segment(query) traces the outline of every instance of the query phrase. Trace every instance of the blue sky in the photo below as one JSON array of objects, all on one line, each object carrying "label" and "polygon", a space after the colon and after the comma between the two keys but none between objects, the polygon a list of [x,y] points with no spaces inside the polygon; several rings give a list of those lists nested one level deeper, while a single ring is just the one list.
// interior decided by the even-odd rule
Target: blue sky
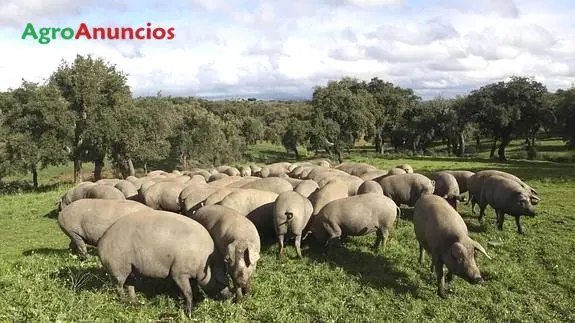
[{"label": "blue sky", "polygon": [[[128,81],[135,95],[154,94],[160,90],[165,94],[210,97],[253,97],[263,98],[310,97],[314,87],[346,75],[368,80],[374,76],[412,89],[425,98],[441,95],[448,97],[465,93],[482,85],[516,75],[531,76],[547,85],[550,90],[572,86],[575,76],[575,6],[571,1],[499,0],[460,1],[454,0],[276,0],[272,1],[224,0],[176,0],[165,6],[165,1],[80,0],[5,0],[0,3],[0,44],[5,58],[0,62],[0,90],[18,87],[22,79],[41,82],[54,71],[62,59],[72,61],[76,54],[90,54],[102,57],[128,74]],[[120,26],[143,27],[149,21],[156,27],[176,27],[176,38],[172,41],[54,41],[47,45],[19,39],[27,21],[39,27],[76,27],[81,21],[96,26]]]}]

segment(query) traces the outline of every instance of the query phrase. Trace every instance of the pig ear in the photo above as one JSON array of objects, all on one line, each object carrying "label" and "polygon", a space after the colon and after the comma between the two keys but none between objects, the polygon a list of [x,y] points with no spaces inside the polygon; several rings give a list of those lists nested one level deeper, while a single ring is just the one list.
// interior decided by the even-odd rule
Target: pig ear
[{"label": "pig ear", "polygon": [[260,258],[259,252],[256,251],[251,248],[246,248],[244,252],[244,260],[246,264],[248,267],[255,264]]},{"label": "pig ear", "polygon": [[486,256],[487,258],[491,260],[492,259],[487,253],[481,244],[480,244],[472,239],[470,239],[472,244],[474,247],[476,249]]}]

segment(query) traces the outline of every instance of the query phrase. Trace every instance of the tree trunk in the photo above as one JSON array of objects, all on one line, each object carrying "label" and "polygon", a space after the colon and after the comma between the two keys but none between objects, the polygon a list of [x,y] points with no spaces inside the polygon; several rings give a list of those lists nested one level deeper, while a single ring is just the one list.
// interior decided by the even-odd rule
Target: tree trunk
[{"label": "tree trunk", "polygon": [[74,161],[74,180],[75,184],[77,184],[83,181],[82,166],[82,161],[80,158],[76,157],[76,158]]},{"label": "tree trunk", "polygon": [[39,185],[38,184],[38,173],[36,165],[32,165],[31,170],[32,174],[33,184],[34,189],[38,189]]},{"label": "tree trunk", "polygon": [[136,174],[135,175],[135,170],[132,159],[130,158],[128,158],[127,161],[129,173],[129,176],[135,176]]},{"label": "tree trunk", "polygon": [[147,174],[148,172],[147,164],[145,161],[143,165],[144,173]]},{"label": "tree trunk", "polygon": [[187,170],[188,168],[188,154],[186,152],[182,152],[179,159],[182,170]]},{"label": "tree trunk", "polygon": [[343,163],[343,156],[340,150],[337,146],[333,145],[335,146],[332,147],[334,151],[337,156],[339,164]]},{"label": "tree trunk", "polygon": [[505,161],[507,160],[505,154],[505,149],[509,143],[510,141],[510,131],[508,130],[504,130],[502,133],[500,147],[499,145],[498,153],[499,161]]},{"label": "tree trunk", "polygon": [[104,155],[102,155],[100,156],[94,160],[94,181],[98,181],[98,180],[102,179],[102,173],[104,166]]},{"label": "tree trunk", "polygon": [[[448,137],[446,142],[447,152],[448,152],[448,156],[451,156],[452,150],[452,141],[450,137]],[[445,141],[445,139],[442,140]]]},{"label": "tree trunk", "polygon": [[490,158],[493,158],[495,154],[495,151],[497,147],[497,139],[499,138],[495,137],[493,138],[493,142],[490,153]]},{"label": "tree trunk", "polygon": [[374,144],[376,152],[380,154],[383,154],[383,139],[381,133],[377,133],[375,136],[374,140]]},{"label": "tree trunk", "polygon": [[297,159],[299,160],[300,158],[300,156],[296,145],[294,148],[293,146],[293,150],[295,154],[296,158]]},{"label": "tree trunk", "polygon": [[463,133],[464,132],[460,132],[458,138],[459,139],[458,142],[459,146],[458,148],[457,155],[458,157],[462,157],[464,155],[465,151],[465,137]]}]

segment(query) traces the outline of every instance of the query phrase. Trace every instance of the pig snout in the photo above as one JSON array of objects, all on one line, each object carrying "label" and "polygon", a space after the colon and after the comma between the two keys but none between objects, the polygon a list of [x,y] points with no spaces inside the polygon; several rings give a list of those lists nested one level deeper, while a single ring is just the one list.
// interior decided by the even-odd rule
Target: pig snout
[{"label": "pig snout", "polygon": [[233,294],[228,287],[225,287],[224,289],[217,293],[216,297],[214,297],[218,300],[226,300],[231,298],[234,296],[234,292]]},{"label": "pig snout", "polygon": [[473,284],[481,284],[485,282],[485,280],[480,276],[476,276],[478,277],[473,277],[470,282]]}]

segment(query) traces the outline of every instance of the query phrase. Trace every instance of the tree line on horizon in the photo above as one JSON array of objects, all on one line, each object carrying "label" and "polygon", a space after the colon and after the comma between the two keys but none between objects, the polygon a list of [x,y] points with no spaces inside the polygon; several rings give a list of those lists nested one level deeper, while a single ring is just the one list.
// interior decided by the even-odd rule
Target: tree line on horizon
[{"label": "tree line on horizon", "polygon": [[395,152],[408,150],[415,154],[425,154],[433,141],[442,140],[449,154],[465,157],[467,142],[487,138],[492,140],[491,157],[506,161],[505,149],[512,139],[524,139],[526,151],[532,156],[536,150],[536,140],[540,132],[564,138],[567,147],[575,147],[575,87],[551,92],[541,83],[527,77],[513,76],[509,80],[487,84],[463,96],[422,100],[414,91],[377,78],[366,81],[345,77],[314,88],[312,99],[305,101],[259,101],[254,99],[213,101],[192,97],[152,96],[134,98],[127,82],[127,75],[102,58],[78,55],[72,63],[64,61],[43,84],[23,80],[20,87],[0,93],[0,179],[10,174],[28,172],[32,174],[34,188],[38,186],[38,170],[50,165],[58,165],[73,161],[75,183],[83,181],[82,164],[88,162],[94,162],[94,180],[101,178],[105,161],[109,160],[113,169],[121,176],[134,175],[136,167],[147,168],[160,166],[186,168],[237,162],[245,158],[247,147],[262,140],[280,144],[299,158],[298,146],[317,153],[325,151],[342,162],[345,154],[361,138],[373,144],[374,151],[384,154],[387,145]]}]

